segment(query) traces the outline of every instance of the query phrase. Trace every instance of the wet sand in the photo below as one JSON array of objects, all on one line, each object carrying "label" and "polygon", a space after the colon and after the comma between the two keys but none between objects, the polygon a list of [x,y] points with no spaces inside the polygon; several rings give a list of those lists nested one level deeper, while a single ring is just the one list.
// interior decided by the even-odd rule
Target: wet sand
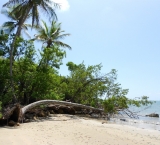
[{"label": "wet sand", "polygon": [[69,115],[55,115],[55,116],[47,120],[35,122],[21,124],[20,126],[16,127],[4,127],[0,128],[0,145],[160,145],[160,131],[156,130],[143,129],[125,125],[111,124],[105,121],[92,119],[88,118]]}]

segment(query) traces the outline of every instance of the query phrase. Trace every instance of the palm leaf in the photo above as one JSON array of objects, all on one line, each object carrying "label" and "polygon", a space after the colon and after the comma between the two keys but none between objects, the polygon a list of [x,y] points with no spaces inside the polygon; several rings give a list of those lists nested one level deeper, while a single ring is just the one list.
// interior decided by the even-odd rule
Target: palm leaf
[{"label": "palm leaf", "polygon": [[24,32],[30,39],[31,37],[27,31],[25,29]]},{"label": "palm leaf", "polygon": [[62,35],[58,35],[57,39],[63,39],[67,36],[70,36],[70,34],[60,34]]},{"label": "palm leaf", "polygon": [[8,0],[10,1],[6,3],[2,6],[4,7],[13,5],[18,4],[24,2],[24,0]]},{"label": "palm leaf", "polygon": [[[26,8],[26,5],[23,6],[23,8],[19,5],[18,5],[11,7],[11,6],[9,7],[8,5],[7,9],[3,10],[2,13],[6,16],[12,20],[8,22],[6,22],[2,25],[4,30],[5,30],[6,33],[10,33],[14,31],[17,26],[19,26],[19,22],[21,18],[22,20],[22,14],[21,12],[25,10],[26,10],[27,6]],[[25,24],[25,23],[21,26],[23,31],[24,30],[25,30],[25,34],[30,37],[28,33],[26,31],[29,29],[27,28],[32,26],[29,24]],[[29,15],[27,16],[26,20],[30,18],[31,14],[27,14]],[[25,4],[26,4],[26,2],[22,3]]]},{"label": "palm leaf", "polygon": [[5,22],[2,26],[4,31],[8,34],[14,31],[15,27],[16,27],[16,23],[14,22]]},{"label": "palm leaf", "polygon": [[14,23],[16,22],[7,21],[9,22],[5,22],[2,26],[3,27],[9,27],[16,24]]},{"label": "palm leaf", "polygon": [[27,29],[32,27],[32,25],[28,24],[24,23],[26,24],[23,24],[23,28],[27,30],[29,30]]},{"label": "palm leaf", "polygon": [[71,47],[67,44],[64,43],[60,41],[55,41],[54,44],[57,44],[55,45],[60,46],[65,48],[69,48],[71,51]]},{"label": "palm leaf", "polygon": [[33,6],[32,9],[32,27],[34,24],[39,25],[39,14],[37,6]]},{"label": "palm leaf", "polygon": [[[54,10],[51,6],[52,5],[47,4],[49,3],[43,2],[42,2],[40,6],[40,8],[44,11],[42,12],[46,13],[49,18],[50,21],[55,20],[53,19],[57,20],[57,16]],[[58,8],[58,5],[60,4],[54,3],[54,7],[57,8]]]},{"label": "palm leaf", "polygon": [[47,36],[49,34],[49,30],[47,26],[46,21],[45,23],[42,19],[42,27],[40,27],[40,29],[43,33],[44,36],[44,32]]}]

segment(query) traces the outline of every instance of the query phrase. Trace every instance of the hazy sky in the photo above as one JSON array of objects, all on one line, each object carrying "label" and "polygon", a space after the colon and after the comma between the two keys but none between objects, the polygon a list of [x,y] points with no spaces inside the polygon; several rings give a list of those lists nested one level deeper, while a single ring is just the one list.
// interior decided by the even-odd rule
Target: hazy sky
[{"label": "hazy sky", "polygon": [[[86,65],[95,65],[101,63],[103,66],[102,73],[108,73],[112,69],[118,70],[118,82],[122,84],[122,88],[126,89],[127,87],[129,90],[128,98],[139,97],[145,95],[149,96],[153,100],[160,100],[160,0],[67,0],[54,0],[52,1],[60,2],[62,6],[62,11],[56,11],[58,17],[58,21],[62,23],[62,29],[71,34],[71,36],[64,40],[68,44],[72,47],[71,51],[67,50],[67,57],[63,61],[65,65],[69,60],[77,64],[81,63],[83,60]],[[60,72],[63,75],[67,75],[68,73],[67,67],[64,65],[61,67]],[[0,24],[7,20],[4,16],[0,14],[1,19]],[[0,5],[4,4],[8,0],[0,1]]]}]

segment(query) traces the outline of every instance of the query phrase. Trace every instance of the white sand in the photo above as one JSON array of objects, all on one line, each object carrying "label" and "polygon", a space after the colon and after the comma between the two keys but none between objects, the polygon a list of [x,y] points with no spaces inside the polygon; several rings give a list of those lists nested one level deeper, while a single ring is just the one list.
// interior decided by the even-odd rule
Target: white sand
[{"label": "white sand", "polygon": [[103,125],[101,121],[74,116],[66,115],[57,115],[51,119],[39,122],[35,122],[22,124],[18,127],[4,127],[0,128],[0,145],[128,145],[160,145],[160,131],[143,129],[137,128],[130,126],[124,125],[110,124],[104,123]]}]

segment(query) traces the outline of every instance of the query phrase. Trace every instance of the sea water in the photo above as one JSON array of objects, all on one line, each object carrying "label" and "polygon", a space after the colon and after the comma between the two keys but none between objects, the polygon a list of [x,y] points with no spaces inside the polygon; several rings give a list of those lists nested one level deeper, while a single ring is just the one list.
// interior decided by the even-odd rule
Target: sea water
[{"label": "sea water", "polygon": [[160,118],[156,117],[146,117],[146,115],[148,115],[152,113],[159,114],[160,117],[160,101],[154,101],[154,103],[152,105],[139,107],[135,107],[131,106],[129,109],[130,110],[136,114],[136,115],[134,116],[138,118],[131,118],[127,116],[128,115],[122,113],[121,115],[119,114],[118,116],[111,118],[111,121],[109,122],[114,122],[120,124],[129,125],[142,128],[158,130],[160,131]]}]

